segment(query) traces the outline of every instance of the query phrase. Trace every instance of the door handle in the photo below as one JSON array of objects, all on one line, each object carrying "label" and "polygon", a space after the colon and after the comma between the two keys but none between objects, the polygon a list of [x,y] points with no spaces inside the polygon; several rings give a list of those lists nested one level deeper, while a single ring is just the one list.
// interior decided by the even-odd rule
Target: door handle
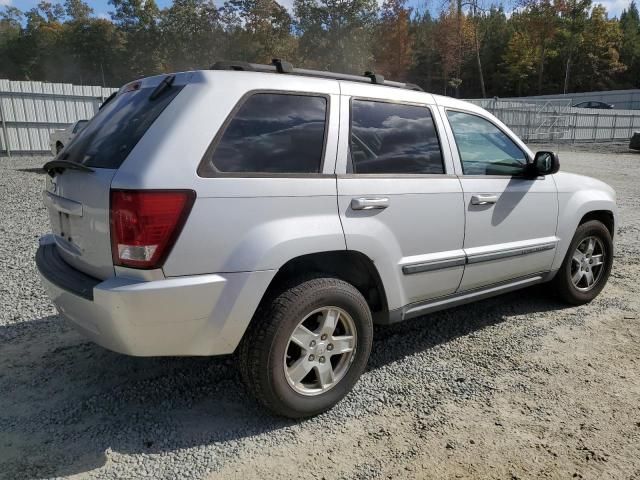
[{"label": "door handle", "polygon": [[484,195],[478,194],[480,195],[472,195],[471,200],[471,204],[474,205],[483,205],[494,204],[496,203],[498,199],[498,195]]},{"label": "door handle", "polygon": [[354,210],[363,210],[384,209],[389,206],[389,199],[385,197],[381,197],[369,198],[362,197],[358,198],[353,198],[351,201],[351,208]]}]

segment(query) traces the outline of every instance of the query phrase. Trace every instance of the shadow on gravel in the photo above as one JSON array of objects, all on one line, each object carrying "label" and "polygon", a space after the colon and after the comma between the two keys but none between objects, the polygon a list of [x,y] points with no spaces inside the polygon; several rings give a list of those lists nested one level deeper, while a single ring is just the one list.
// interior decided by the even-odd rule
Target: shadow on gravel
[{"label": "shadow on gravel", "polygon": [[[37,478],[84,473],[104,465],[110,453],[160,454],[205,444],[216,455],[228,455],[229,442],[287,427],[295,422],[271,416],[257,406],[242,386],[236,366],[231,357],[209,358],[133,358],[113,353],[85,341],[55,315],[34,321],[0,327],[0,436],[0,478]],[[404,357],[499,323],[513,316],[562,308],[538,289],[533,288],[392,326],[377,328],[369,369],[375,369]]]}]

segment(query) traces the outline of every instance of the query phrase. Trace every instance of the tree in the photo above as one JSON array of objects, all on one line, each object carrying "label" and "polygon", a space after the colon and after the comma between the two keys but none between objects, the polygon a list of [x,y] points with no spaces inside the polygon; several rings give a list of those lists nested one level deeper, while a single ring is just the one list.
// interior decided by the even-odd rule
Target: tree
[{"label": "tree", "polygon": [[451,3],[449,9],[441,13],[437,24],[435,33],[436,39],[435,44],[441,63],[441,67],[444,84],[444,93],[446,94],[448,87],[452,87],[455,91],[456,97],[459,97],[462,80],[462,66],[469,52],[473,34],[473,28],[467,16],[457,11],[455,4]]},{"label": "tree", "polygon": [[562,28],[560,32],[561,36],[560,40],[563,45],[565,64],[564,93],[568,93],[571,85],[571,70],[573,61],[576,54],[583,44],[584,39],[583,35],[588,19],[588,15],[591,4],[591,0],[559,0],[558,4],[558,8],[561,14]]},{"label": "tree", "polygon": [[67,16],[73,20],[87,19],[93,14],[93,10],[88,4],[81,0],[66,0],[64,6],[64,11]]},{"label": "tree", "polygon": [[[525,28],[535,47],[537,59],[537,93],[541,95],[543,88],[543,82],[545,62],[551,50],[558,31],[559,23],[559,18],[557,4],[549,0],[526,0],[524,12],[520,17],[521,25]],[[556,51],[551,51],[551,55],[555,55]]]},{"label": "tree", "polygon": [[532,42],[527,33],[520,31],[516,31],[510,39],[504,59],[506,66],[507,79],[515,86],[516,95],[521,96],[527,87],[527,83],[532,75],[535,71],[535,51],[532,46]]},{"label": "tree", "polygon": [[622,36],[622,40],[620,44],[620,61],[628,66],[625,74],[625,81],[629,87],[640,88],[640,17],[636,3],[632,1],[627,9],[622,12],[619,24]]},{"label": "tree", "polygon": [[231,0],[227,5],[234,20],[230,22],[233,26],[229,50],[233,53],[232,57],[260,63],[270,63],[273,58],[294,59],[296,43],[292,33],[293,20],[286,9],[274,0]]},{"label": "tree", "polygon": [[377,7],[376,0],[294,0],[295,28],[299,36],[298,57],[306,66],[326,70],[358,74],[371,69],[373,58],[371,45],[372,31],[376,21]]},{"label": "tree", "polygon": [[406,80],[412,59],[413,41],[410,30],[410,23],[411,9],[406,8],[406,0],[385,0],[381,12],[381,17],[376,30],[376,39],[374,43],[374,52],[376,71],[387,77],[396,80]]},{"label": "tree", "polygon": [[220,15],[217,8],[212,1],[198,0],[176,0],[171,7],[162,12],[159,28],[162,38],[162,44],[164,48],[166,66],[168,70],[184,70],[198,68],[206,68],[214,63],[215,58],[225,49],[223,28],[220,22]]},{"label": "tree", "polygon": [[415,16],[411,24],[411,31],[414,42],[412,61],[409,72],[409,80],[419,85],[429,92],[434,90],[433,84],[435,80],[442,80],[440,60],[437,54],[435,43],[436,31],[436,23],[430,14],[428,10],[423,13]]},{"label": "tree", "polygon": [[613,87],[616,76],[625,70],[625,65],[620,62],[620,56],[617,46],[622,42],[622,35],[617,21],[608,20],[605,8],[601,5],[596,5],[592,10],[589,20],[586,24],[583,36],[584,40],[583,47],[579,53],[580,62],[577,64],[575,80],[578,88],[587,90],[606,89]]},{"label": "tree", "polygon": [[124,35],[125,40],[122,51],[122,68],[116,75],[124,81],[164,72],[163,52],[164,46],[161,41],[161,32],[159,27],[160,19],[160,12],[154,0],[108,0],[115,10],[111,15],[113,23]]}]

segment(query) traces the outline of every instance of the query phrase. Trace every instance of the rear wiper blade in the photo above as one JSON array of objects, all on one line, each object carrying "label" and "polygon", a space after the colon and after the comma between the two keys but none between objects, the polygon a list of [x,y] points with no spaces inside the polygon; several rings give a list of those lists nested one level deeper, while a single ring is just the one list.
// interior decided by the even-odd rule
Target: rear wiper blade
[{"label": "rear wiper blade", "polygon": [[67,160],[59,159],[54,159],[44,164],[43,168],[52,178],[56,173],[60,173],[66,169],[71,169],[83,171],[91,173],[95,171],[91,168],[81,164]]},{"label": "rear wiper blade", "polygon": [[114,92],[106,98],[103,102],[98,108],[98,110],[100,110],[105,106],[112,100],[114,99],[118,92],[117,90],[116,92]]},{"label": "rear wiper blade", "polygon": [[175,75],[169,75],[164,78],[157,86],[151,94],[149,98],[150,101],[154,100],[160,96],[164,91],[171,87],[175,79]]}]

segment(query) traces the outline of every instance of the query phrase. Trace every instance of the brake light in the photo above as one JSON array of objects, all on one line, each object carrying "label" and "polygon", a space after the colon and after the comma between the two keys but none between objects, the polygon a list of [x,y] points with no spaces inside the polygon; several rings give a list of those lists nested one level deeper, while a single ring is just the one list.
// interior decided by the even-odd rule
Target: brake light
[{"label": "brake light", "polygon": [[111,190],[110,218],[112,254],[114,265],[145,269],[157,268],[162,265],[181,231],[195,199],[195,192],[188,190]]}]

